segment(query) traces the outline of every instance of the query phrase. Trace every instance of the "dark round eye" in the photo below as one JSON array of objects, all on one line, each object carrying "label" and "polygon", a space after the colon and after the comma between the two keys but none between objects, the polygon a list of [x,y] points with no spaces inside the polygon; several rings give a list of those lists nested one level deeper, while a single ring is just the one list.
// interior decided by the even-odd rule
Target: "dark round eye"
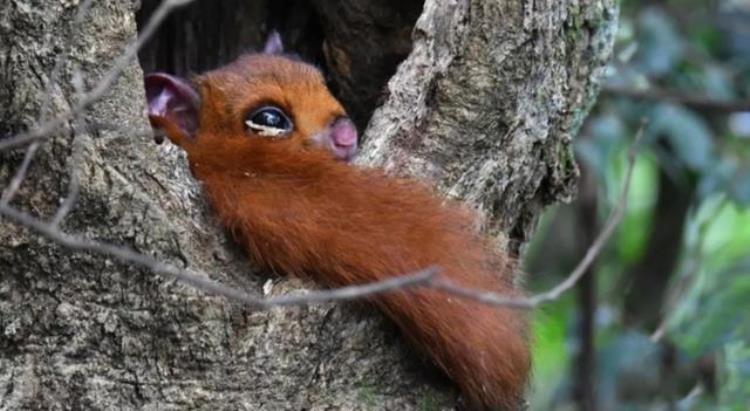
[{"label": "dark round eye", "polygon": [[279,136],[287,134],[292,130],[292,123],[282,110],[273,106],[265,106],[251,113],[245,122],[246,126],[254,132],[260,135],[267,136]]}]

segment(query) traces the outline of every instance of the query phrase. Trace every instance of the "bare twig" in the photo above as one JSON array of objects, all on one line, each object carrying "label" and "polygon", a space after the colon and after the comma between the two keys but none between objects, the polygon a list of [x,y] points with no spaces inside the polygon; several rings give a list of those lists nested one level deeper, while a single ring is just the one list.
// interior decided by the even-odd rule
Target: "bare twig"
[{"label": "bare twig", "polygon": [[[45,87],[45,91],[44,95],[48,97],[44,100],[40,110],[39,121],[41,123],[48,121],[49,109],[52,102],[53,88],[57,83],[61,73],[64,61],[67,59],[70,47],[68,47],[56,57],[53,68],[50,73],[49,78]],[[83,22],[94,0],[87,0],[81,3],[71,26],[80,26]]]},{"label": "bare twig", "polygon": [[[679,401],[680,405],[681,404],[689,405],[700,397],[705,393],[705,390],[700,383],[694,386],[686,396]],[[690,407],[685,407],[686,410]]]},{"label": "bare twig", "polygon": [[750,111],[750,100],[731,101],[719,100],[701,96],[687,95],[679,92],[652,87],[648,89],[642,89],[628,88],[619,86],[605,85],[602,89],[603,93],[639,100],[647,100],[662,101],[679,104],[701,111],[723,112],[732,113],[730,112]]},{"label": "bare twig", "polygon": [[68,189],[68,193],[55,215],[49,224],[50,228],[57,229],[60,224],[71,210],[77,199],[79,191],[79,180],[76,173],[74,171],[70,176]]},{"label": "bare twig", "polygon": [[[630,162],[622,195],[603,230],[579,265],[566,280],[550,291],[528,298],[512,298],[481,290],[464,288],[437,277],[438,269],[433,267],[418,272],[368,284],[323,291],[312,291],[305,294],[265,298],[254,296],[211,280],[204,274],[184,270],[121,246],[95,241],[66,233],[60,230],[59,226],[75,202],[78,190],[78,178],[72,173],[67,197],[51,221],[47,223],[12,207],[5,201],[0,202],[0,215],[35,231],[60,245],[73,250],[98,253],[147,269],[156,274],[171,277],[207,293],[218,295],[246,304],[256,309],[265,309],[275,306],[300,305],[328,301],[356,299],[387,292],[422,286],[431,287],[450,294],[488,304],[524,308],[530,308],[555,299],[574,285],[596,257],[620,221],[624,210],[634,162],[634,152],[630,151]],[[57,128],[69,121],[74,120],[92,104],[104,96],[118,79],[142,46],[153,34],[167,15],[175,8],[189,3],[194,0],[164,0],[155,11],[138,38],[115,62],[93,89],[86,93],[79,93],[80,97],[69,111],[53,119],[42,121],[34,129],[0,141],[0,151],[29,143],[33,143],[27,152],[27,158],[14,179],[20,185],[36,149],[37,141],[48,136]],[[11,197],[17,188],[10,188],[2,198]]]},{"label": "bare twig", "polygon": [[39,142],[33,142],[27,149],[23,160],[12,180],[2,194],[0,198],[0,205],[8,205],[12,200],[23,181],[24,180],[30,164],[40,144]]},{"label": "bare twig", "polygon": [[706,257],[704,248],[707,237],[706,232],[722,211],[728,202],[727,198],[722,198],[712,211],[698,225],[698,231],[697,240],[688,253],[690,257],[685,272],[681,274],[676,282],[669,291],[664,301],[662,309],[662,318],[660,323],[655,330],[650,336],[650,340],[655,343],[660,342],[666,334],[674,311],[683,300],[685,294],[695,282],[697,273],[703,265],[703,261]]},{"label": "bare twig", "polygon": [[587,251],[584,257],[564,281],[546,292],[540,293],[528,298],[513,298],[482,290],[461,287],[447,280],[441,279],[436,280],[432,286],[447,293],[477,301],[488,305],[503,306],[521,309],[529,309],[534,308],[544,303],[556,300],[564,293],[572,288],[580,279],[599,254],[619,224],[627,206],[627,199],[635,163],[637,147],[643,135],[647,123],[646,119],[643,119],[628,154],[628,166],[621,193],[615,206],[608,218],[602,230]]},{"label": "bare twig", "polygon": [[433,266],[415,273],[393,277],[385,280],[377,281],[363,285],[351,286],[332,289],[324,291],[315,291],[304,294],[296,295],[287,295],[266,299],[265,302],[270,306],[279,306],[304,305],[329,301],[336,301],[360,299],[369,296],[388,292],[399,291],[412,288],[429,286],[434,280],[440,271],[439,267]]},{"label": "bare twig", "polygon": [[[218,295],[246,304],[256,309],[265,309],[275,306],[300,305],[329,301],[357,299],[377,294],[421,286],[430,287],[452,295],[490,305],[526,309],[530,309],[547,302],[555,300],[574,286],[599,254],[621,220],[625,209],[635,162],[636,149],[645,129],[646,122],[644,119],[628,155],[628,166],[621,194],[603,229],[587,251],[583,259],[565,280],[549,291],[535,295],[529,298],[514,298],[483,290],[467,288],[437,277],[438,269],[434,267],[408,275],[404,275],[365,285],[346,287],[324,291],[315,291],[302,295],[289,295],[266,299],[254,296],[210,280],[206,275],[199,275],[173,266],[123,247],[94,241],[70,235],[59,230],[58,223],[64,216],[75,196],[70,194],[50,225],[5,204],[0,204],[0,214],[22,225],[30,228],[61,245],[74,250],[93,252],[113,257],[123,262],[130,263],[148,269],[156,274],[169,276],[207,293]],[[71,177],[71,185],[75,184],[76,178]]]},{"label": "bare twig", "polygon": [[[24,158],[16,173],[0,199],[0,204],[6,205],[10,203],[25,178],[28,168],[40,145],[39,141],[35,141],[28,147]],[[47,97],[42,104],[39,115],[39,121],[44,122],[48,120],[47,118],[52,98],[52,90],[58,79],[62,68],[62,63],[67,55],[67,49],[66,52],[61,53],[56,59],[45,88],[45,95]],[[74,21],[74,25],[80,24],[88,12],[93,0],[86,0],[81,4]]]},{"label": "bare twig", "polygon": [[509,297],[488,291],[463,287],[437,277],[438,269],[434,267],[418,272],[364,285],[347,287],[324,291],[313,291],[303,295],[289,295],[266,299],[250,295],[208,279],[206,275],[199,275],[173,266],[123,247],[94,241],[70,235],[59,230],[59,223],[73,204],[77,187],[77,178],[71,176],[70,193],[51,223],[47,224],[6,204],[0,204],[0,214],[22,225],[30,228],[61,245],[74,250],[93,252],[113,257],[123,262],[129,263],[148,269],[156,274],[169,276],[207,293],[218,295],[246,304],[256,309],[267,309],[274,306],[303,305],[327,301],[347,300],[361,298],[381,293],[396,291],[414,287],[430,287],[452,295],[489,305],[523,309],[530,309],[557,299],[574,286],[600,253],[620,222],[625,210],[636,157],[636,149],[645,129],[646,123],[644,118],[628,154],[628,167],[620,196],[604,227],[577,266],[564,281],[548,291],[526,298]]},{"label": "bare twig", "polygon": [[26,227],[30,228],[58,244],[73,250],[92,252],[113,257],[121,261],[145,268],[156,274],[167,276],[207,293],[221,296],[247,305],[255,309],[262,310],[277,306],[304,305],[329,301],[337,301],[357,299],[397,290],[405,290],[413,287],[429,285],[440,271],[438,267],[430,267],[417,272],[367,284],[320,291],[311,291],[305,294],[264,298],[251,295],[234,288],[228,287],[209,279],[207,275],[184,270],[121,246],[90,240],[62,232],[54,225],[48,224],[21,211],[6,205],[0,205],[0,214]]},{"label": "bare twig", "polygon": [[61,245],[79,251],[88,251],[111,256],[123,262],[134,264],[148,269],[156,274],[169,276],[207,293],[218,295],[246,304],[256,309],[267,309],[274,306],[303,305],[325,301],[347,300],[367,297],[376,294],[401,290],[413,287],[429,287],[453,295],[489,305],[523,309],[530,309],[557,299],[564,293],[573,287],[600,253],[620,222],[625,210],[636,157],[636,149],[647,124],[644,118],[628,154],[628,166],[620,196],[604,227],[577,266],[564,281],[548,291],[526,298],[509,297],[488,291],[463,287],[437,277],[438,269],[433,267],[418,272],[364,285],[347,287],[324,291],[315,291],[302,295],[289,295],[266,299],[254,296],[210,280],[206,275],[199,275],[162,262],[153,258],[119,246],[94,241],[70,235],[59,230],[57,223],[65,216],[64,205],[49,225],[29,215],[4,204],[0,204],[0,215],[4,215],[17,223],[30,228]]},{"label": "bare twig", "polygon": [[126,50],[115,62],[112,67],[96,85],[93,89],[84,95],[73,107],[70,111],[43,123],[28,131],[6,139],[0,140],[0,151],[27,144],[46,137],[56,129],[75,117],[90,105],[103,97],[136,55],[145,42],[149,40],[164,19],[176,8],[190,3],[195,0],[164,0],[154,12],[146,25],[135,42],[129,46]]},{"label": "bare twig", "polygon": [[[311,291],[304,294],[264,298],[251,295],[210,280],[207,275],[186,271],[123,247],[91,240],[68,234],[60,230],[59,226],[75,203],[79,188],[79,181],[75,172],[71,173],[67,196],[50,222],[46,223],[8,205],[20,186],[41,140],[51,134],[57,128],[72,120],[77,120],[86,109],[105,95],[143,45],[153,34],[164,19],[174,8],[190,3],[194,0],[164,0],[154,12],[137,39],[115,62],[94,88],[87,93],[83,92],[80,72],[76,72],[73,79],[74,87],[79,97],[70,111],[50,120],[46,118],[51,100],[46,100],[43,104],[38,125],[31,130],[0,141],[0,151],[30,143],[23,161],[12,181],[0,199],[0,214],[24,226],[32,229],[53,241],[72,250],[93,252],[113,257],[123,262],[146,268],[157,274],[171,277],[207,293],[218,295],[246,304],[256,309],[265,309],[276,306],[302,305],[321,302],[357,299],[391,291],[408,289],[417,286],[429,285],[439,272],[438,267],[431,267],[417,272],[367,284],[322,291]],[[49,97],[62,69],[62,53],[56,61],[48,82],[46,95]],[[81,22],[93,2],[87,0],[81,6],[75,19],[75,23]],[[79,130],[83,123],[76,121]]]}]

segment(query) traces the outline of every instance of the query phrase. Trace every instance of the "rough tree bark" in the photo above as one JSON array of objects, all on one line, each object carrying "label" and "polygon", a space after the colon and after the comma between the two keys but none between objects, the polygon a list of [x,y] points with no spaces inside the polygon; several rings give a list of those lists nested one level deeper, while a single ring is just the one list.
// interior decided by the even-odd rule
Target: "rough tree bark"
[{"label": "rough tree bark", "polygon": [[[0,216],[0,409],[97,409],[120,408],[171,409],[448,409],[456,398],[451,386],[404,344],[395,329],[368,306],[357,304],[329,304],[256,312],[97,254],[72,252]],[[362,161],[430,180],[448,194],[468,200],[483,212],[493,233],[505,233],[515,240],[525,241],[543,205],[571,196],[575,174],[569,143],[596,94],[596,78],[608,55],[616,23],[615,0],[523,1],[427,1],[413,35],[413,50],[388,85],[385,102],[370,122]],[[74,173],[81,181],[80,197],[62,227],[68,231],[126,246],[172,263],[201,270],[217,280],[261,295],[297,292],[310,285],[254,270],[212,220],[178,150],[152,144],[145,116],[140,67],[133,60],[105,98],[89,107],[79,121],[72,121],[57,129],[39,150],[13,206],[48,219],[66,195],[69,176]],[[76,82],[92,88],[136,34],[136,1],[95,2],[80,23],[74,20],[81,3],[10,0],[0,3],[0,137],[31,128],[44,112],[53,117],[69,111],[77,99]],[[0,153],[0,184],[6,188],[24,154],[23,149]],[[351,55],[343,37],[330,36],[328,59]]]},{"label": "rough tree bark", "polygon": [[445,192],[474,204],[487,218],[489,233],[510,236],[511,248],[527,239],[543,207],[555,201],[566,200],[572,195],[577,171],[570,145],[599,89],[593,83],[609,54],[616,18],[614,2],[606,1],[544,1],[452,2],[453,7],[445,7],[445,2],[427,2],[415,29],[413,50],[389,84],[389,98],[371,119],[367,135],[372,136],[364,150],[363,162],[378,165],[435,182]]}]

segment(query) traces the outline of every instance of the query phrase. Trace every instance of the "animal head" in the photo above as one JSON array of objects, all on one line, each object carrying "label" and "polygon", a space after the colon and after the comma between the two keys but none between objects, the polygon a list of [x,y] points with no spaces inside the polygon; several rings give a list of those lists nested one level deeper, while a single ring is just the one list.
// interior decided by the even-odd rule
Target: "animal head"
[{"label": "animal head", "polygon": [[247,147],[268,142],[284,146],[283,150],[327,150],[338,160],[349,161],[357,151],[357,130],[341,105],[330,93],[319,70],[290,55],[284,55],[278,33],[271,33],[262,53],[246,55],[223,67],[195,77],[189,81],[164,73],[154,73],[146,76],[145,81],[149,118],[153,127],[159,129],[173,142],[189,152],[218,147]]}]

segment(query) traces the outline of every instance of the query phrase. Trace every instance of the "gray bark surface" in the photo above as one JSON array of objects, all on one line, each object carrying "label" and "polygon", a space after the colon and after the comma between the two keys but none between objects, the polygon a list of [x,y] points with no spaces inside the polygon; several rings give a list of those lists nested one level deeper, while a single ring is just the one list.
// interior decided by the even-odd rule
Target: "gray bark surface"
[{"label": "gray bark surface", "polygon": [[543,207],[557,201],[568,201],[572,195],[578,173],[570,145],[598,92],[597,80],[610,53],[617,19],[616,2],[607,0],[569,1],[463,1],[449,2],[428,0],[415,28],[412,52],[388,84],[388,100],[375,113],[369,124],[367,141],[359,161],[432,181],[446,194],[470,202],[485,216],[489,233],[510,238],[510,249],[526,241]]},{"label": "gray bark surface", "polygon": [[[0,409],[450,409],[457,395],[450,384],[405,345],[394,326],[365,304],[329,304],[256,312],[98,254],[72,252],[0,217]],[[448,194],[466,199],[490,217],[491,228],[524,240],[543,205],[570,196],[575,172],[569,142],[595,96],[595,79],[608,53],[617,18],[612,0],[537,2],[427,1],[414,36],[414,50],[389,84],[389,95],[371,122],[362,161],[430,180]],[[301,292],[314,285],[254,270],[214,221],[185,165],[185,159],[174,147],[153,145],[144,111],[141,69],[132,61],[108,94],[86,111],[83,121],[62,126],[41,148],[12,206],[48,219],[66,195],[69,175],[74,172],[82,181],[79,199],[63,226],[66,231],[131,248],[176,265],[209,273],[211,278],[263,296]],[[87,90],[93,86],[136,34],[135,1],[96,2],[81,24],[73,22],[79,2],[10,0],[0,3],[0,137],[33,127],[45,106],[53,117],[69,110],[78,97],[74,85],[79,72]],[[0,153],[0,188],[7,186],[23,156],[23,150]],[[56,61],[60,61],[59,82],[50,82]]]}]

